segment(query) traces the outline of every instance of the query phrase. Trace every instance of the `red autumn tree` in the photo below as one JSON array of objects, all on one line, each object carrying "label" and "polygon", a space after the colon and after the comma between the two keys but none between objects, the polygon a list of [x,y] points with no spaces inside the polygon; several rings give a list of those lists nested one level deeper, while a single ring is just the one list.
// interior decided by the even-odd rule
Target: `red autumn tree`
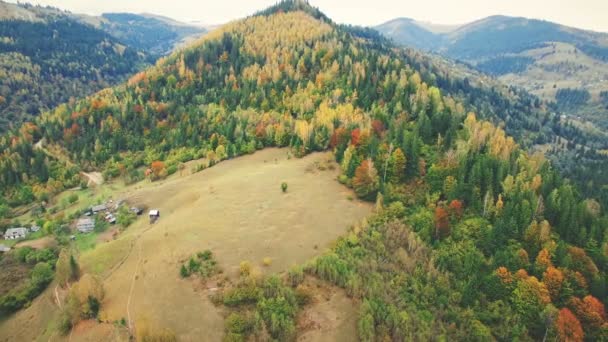
[{"label": "red autumn tree", "polygon": [[444,238],[450,235],[450,231],[449,216],[447,211],[443,207],[439,206],[435,209],[435,214],[434,221],[435,219],[436,237],[440,239]]},{"label": "red autumn tree", "polygon": [[557,331],[560,341],[570,341],[574,342],[583,341],[584,333],[581,324],[575,315],[567,308],[562,308],[559,312],[558,316],[555,322],[556,331]]}]

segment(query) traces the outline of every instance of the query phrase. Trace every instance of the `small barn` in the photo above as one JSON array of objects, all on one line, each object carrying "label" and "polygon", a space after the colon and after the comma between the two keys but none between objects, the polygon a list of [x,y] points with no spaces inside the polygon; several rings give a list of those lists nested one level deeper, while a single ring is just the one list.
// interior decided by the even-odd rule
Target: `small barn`
[{"label": "small barn", "polygon": [[156,209],[152,209],[154,210],[150,210],[149,213],[150,223],[153,223],[160,218],[160,211]]},{"label": "small barn", "polygon": [[10,228],[5,232],[4,236],[5,240],[12,240],[24,238],[26,237],[29,231],[27,228],[23,227],[19,227],[17,228]]},{"label": "small barn", "polygon": [[96,213],[102,212],[107,210],[107,206],[105,204],[101,204],[92,207],[91,210],[93,213],[94,214],[98,214]]},{"label": "small barn", "polygon": [[141,215],[143,213],[143,209],[138,207],[131,207],[130,210],[137,215]]},{"label": "small barn", "polygon": [[95,227],[95,220],[94,218],[86,217],[87,218],[82,218],[78,220],[76,226],[78,231],[82,233],[89,233],[93,231]]}]

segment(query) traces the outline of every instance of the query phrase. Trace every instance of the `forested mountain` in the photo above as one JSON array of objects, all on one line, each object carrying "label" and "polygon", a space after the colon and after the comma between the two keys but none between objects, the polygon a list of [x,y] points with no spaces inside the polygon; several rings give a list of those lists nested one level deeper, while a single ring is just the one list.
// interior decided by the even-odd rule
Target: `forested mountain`
[{"label": "forested mountain", "polygon": [[174,22],[167,18],[121,13],[105,14],[101,17],[84,16],[48,7],[9,4],[0,1],[0,132],[6,130],[10,124],[19,123],[70,99],[85,96],[123,81],[129,76],[174,49],[176,45],[205,33],[204,29]]},{"label": "forested mountain", "polygon": [[455,28],[447,32],[431,32],[418,23],[410,19],[395,19],[375,28],[399,44],[439,53],[445,56],[468,63],[482,71],[500,78],[505,83],[522,87],[536,95],[556,103],[556,108],[572,116],[579,116],[590,120],[604,129],[608,128],[606,117],[608,112],[607,103],[600,93],[608,91],[608,34],[576,29],[545,21],[502,16],[494,16]]},{"label": "forested mountain", "polygon": [[70,99],[84,96],[124,80],[126,76],[132,74],[151,61],[145,53],[125,45],[107,33],[76,20],[70,15],[51,9],[23,5],[19,6],[0,2],[0,50],[0,131],[4,131],[12,124],[19,123]]},{"label": "forested mountain", "polygon": [[[416,51],[397,49],[367,29],[338,25],[303,1],[284,1],[247,19],[230,23],[130,78],[127,83],[58,107],[0,137],[0,183],[5,208],[42,201],[79,182],[79,170],[103,170],[105,178],[123,177],[132,183],[147,176],[155,180],[177,171],[180,163],[203,156],[212,164],[269,146],[290,146],[298,157],[314,151],[331,150],[342,167],[339,181],[353,188],[359,198],[377,202],[377,214],[304,268],[307,272],[343,288],[361,303],[357,329],[362,341],[393,340],[599,340],[608,338],[606,313],[608,256],[606,202],[585,198],[571,182],[561,176],[541,154],[531,154],[518,146],[548,142],[556,137],[569,141],[578,136],[575,129],[564,124],[531,95],[495,84],[479,84],[452,74],[449,68]],[[230,338],[244,340],[250,334],[269,334],[273,339],[288,340],[294,338],[296,312],[302,304],[294,299],[293,290],[276,285],[263,291],[253,281],[240,284],[223,303],[246,305],[251,314],[236,317],[226,329]]]}]

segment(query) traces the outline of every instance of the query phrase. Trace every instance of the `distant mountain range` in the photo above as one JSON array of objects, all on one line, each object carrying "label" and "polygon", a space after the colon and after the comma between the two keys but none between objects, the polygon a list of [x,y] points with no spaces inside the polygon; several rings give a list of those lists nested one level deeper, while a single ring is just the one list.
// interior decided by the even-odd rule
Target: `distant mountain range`
[{"label": "distant mountain range", "polygon": [[604,127],[608,128],[608,54],[608,34],[577,29],[546,21],[506,16],[492,16],[464,25],[451,27],[431,25],[406,18],[394,19],[375,28],[398,44],[436,53],[467,63],[484,72],[497,77],[506,83],[522,87],[545,99],[555,101],[558,108],[570,114],[587,118]]},{"label": "distant mountain range", "polygon": [[167,54],[186,41],[204,34],[204,28],[178,22],[168,18],[146,14],[108,13],[98,17],[71,13],[50,7],[43,7],[24,4],[11,4],[0,1],[0,132],[73,98],[82,97],[125,80],[128,76],[155,62],[158,57]]}]

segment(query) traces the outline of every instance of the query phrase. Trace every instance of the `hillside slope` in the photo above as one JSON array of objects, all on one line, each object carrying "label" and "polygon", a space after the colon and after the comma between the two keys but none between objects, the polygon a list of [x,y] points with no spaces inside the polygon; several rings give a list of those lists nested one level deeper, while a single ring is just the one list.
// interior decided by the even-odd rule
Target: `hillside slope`
[{"label": "hillside slope", "polygon": [[[330,149],[340,166],[338,180],[353,189],[359,199],[376,202],[376,214],[354,227],[329,250],[282,277],[262,278],[241,265],[240,279],[219,289],[213,298],[229,312],[225,328],[226,337],[241,341],[250,338],[292,340],[298,335],[298,311],[307,305],[312,289],[301,286],[305,273],[340,287],[360,303],[357,330],[360,340],[468,340],[473,336],[481,340],[586,339],[590,341],[606,338],[608,243],[606,207],[595,199],[586,199],[539,154],[530,154],[518,146],[576,136],[576,131],[545,110],[540,102],[523,92],[493,84],[475,83],[452,74],[449,68],[420,53],[398,49],[362,29],[336,25],[322,13],[300,1],[284,1],[249,18],[225,25],[131,78],[127,83],[61,106],[0,138],[0,184],[8,206],[45,201],[61,190],[78,184],[78,170],[101,169],[106,179],[121,177],[128,182],[155,181],[177,172],[187,160],[204,157],[209,166],[270,146],[290,147],[296,157]],[[51,147],[74,164],[50,155],[40,145]],[[174,276],[163,277],[176,286],[181,286],[176,265]],[[60,227],[67,222],[62,214],[50,219]],[[140,275],[130,273],[119,280],[126,283]],[[175,227],[163,226],[167,238]],[[57,230],[57,235],[66,239],[67,233]],[[74,322],[68,320],[65,326],[68,332]]]},{"label": "hillside slope", "polygon": [[[522,87],[546,100],[556,101],[558,109],[574,117],[579,116],[592,121],[604,129],[608,128],[606,117],[608,104],[608,86],[608,34],[581,30],[539,20],[501,16],[493,16],[456,28],[449,32],[435,33],[427,30],[415,21],[408,19],[395,19],[375,28],[399,44],[439,53],[451,58],[469,63],[480,70],[496,77],[508,84]],[[418,32],[415,36],[410,32]]]}]

